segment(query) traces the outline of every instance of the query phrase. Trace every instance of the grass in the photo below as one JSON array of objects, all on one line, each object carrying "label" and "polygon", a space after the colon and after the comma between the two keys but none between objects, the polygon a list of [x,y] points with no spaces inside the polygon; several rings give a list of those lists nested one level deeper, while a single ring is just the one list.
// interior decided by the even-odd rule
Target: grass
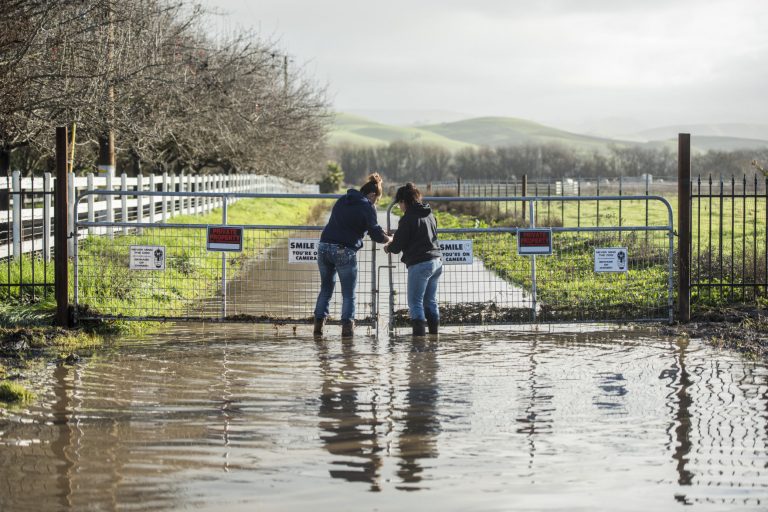
[{"label": "grass", "polygon": [[25,404],[35,400],[35,394],[30,391],[20,384],[15,382],[3,381],[5,382],[0,382],[0,402],[8,404]]}]

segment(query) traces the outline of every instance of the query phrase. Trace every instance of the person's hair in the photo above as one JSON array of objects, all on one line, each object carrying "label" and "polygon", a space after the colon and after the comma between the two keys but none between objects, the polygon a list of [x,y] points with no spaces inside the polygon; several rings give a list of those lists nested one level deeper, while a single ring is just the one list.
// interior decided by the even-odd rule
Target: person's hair
[{"label": "person's hair", "polygon": [[377,173],[373,173],[368,176],[367,182],[360,188],[360,192],[364,195],[368,195],[370,193],[375,193],[377,198],[381,196],[383,192],[382,180],[381,176]]},{"label": "person's hair", "polygon": [[394,201],[398,204],[401,200],[408,206],[410,206],[421,202],[422,198],[422,194],[416,187],[413,183],[409,182],[399,188],[396,193]]}]

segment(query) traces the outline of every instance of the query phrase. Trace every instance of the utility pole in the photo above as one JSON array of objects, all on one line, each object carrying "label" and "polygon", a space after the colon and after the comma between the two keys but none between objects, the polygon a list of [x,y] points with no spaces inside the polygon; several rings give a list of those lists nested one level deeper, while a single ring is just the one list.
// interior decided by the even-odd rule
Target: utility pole
[{"label": "utility pole", "polygon": [[106,56],[105,69],[106,82],[105,99],[107,103],[107,115],[106,124],[102,133],[99,137],[99,146],[98,169],[102,175],[114,176],[115,172],[115,158],[113,124],[114,120],[115,102],[115,95],[112,70],[113,62],[114,40],[114,14],[111,2],[106,2],[105,7],[106,10],[105,15],[107,26]]}]

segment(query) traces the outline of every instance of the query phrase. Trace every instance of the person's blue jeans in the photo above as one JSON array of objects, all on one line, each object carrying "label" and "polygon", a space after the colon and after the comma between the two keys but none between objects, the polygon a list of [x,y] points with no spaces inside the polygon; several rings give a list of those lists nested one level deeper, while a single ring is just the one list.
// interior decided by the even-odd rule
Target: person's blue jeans
[{"label": "person's blue jeans", "polygon": [[435,320],[439,320],[439,313],[437,299],[438,282],[442,274],[442,262],[438,257],[424,262],[418,263],[408,267],[408,285],[407,283],[409,313],[412,320],[418,320],[425,321],[427,316]]},{"label": "person's blue jeans", "polygon": [[329,306],[335,287],[337,272],[341,283],[342,301],[341,321],[355,320],[355,292],[357,277],[357,264],[356,251],[341,245],[319,242],[318,247],[318,264],[321,280],[321,286],[314,312],[315,319],[325,319],[329,314]]}]

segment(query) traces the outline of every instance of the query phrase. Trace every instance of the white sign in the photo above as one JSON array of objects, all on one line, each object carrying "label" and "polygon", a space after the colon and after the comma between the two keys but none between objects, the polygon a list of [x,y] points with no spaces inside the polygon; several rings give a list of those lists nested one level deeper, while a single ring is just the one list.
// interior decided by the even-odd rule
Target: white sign
[{"label": "white sign", "polygon": [[132,245],[130,248],[129,269],[134,270],[151,270],[164,271],[166,267],[166,250],[165,246],[140,246]]},{"label": "white sign", "polygon": [[438,240],[439,246],[442,253],[442,260],[444,264],[454,264],[471,265],[473,262],[473,253],[472,240]]},{"label": "white sign", "polygon": [[626,246],[618,248],[595,248],[594,253],[594,272],[628,272],[628,254]]},{"label": "white sign", "polygon": [[288,246],[288,263],[304,263],[317,261],[317,258],[319,239],[306,239],[290,238]]}]

